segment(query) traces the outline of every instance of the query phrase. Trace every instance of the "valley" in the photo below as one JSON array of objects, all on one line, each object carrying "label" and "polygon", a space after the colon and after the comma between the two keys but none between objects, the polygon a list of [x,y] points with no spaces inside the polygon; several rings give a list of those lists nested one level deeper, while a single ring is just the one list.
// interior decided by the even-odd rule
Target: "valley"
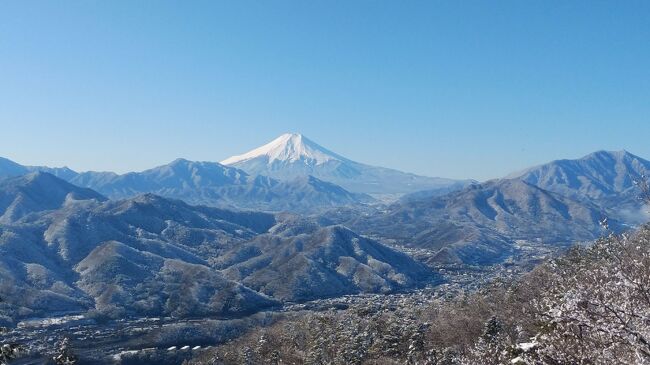
[{"label": "valley", "polygon": [[[539,251],[536,257],[526,253],[505,264],[487,267],[456,265],[435,267],[442,276],[444,284],[386,294],[362,294],[346,295],[300,302],[286,302],[278,307],[252,314],[233,317],[174,318],[170,317],[137,317],[113,320],[94,318],[83,312],[59,317],[39,319],[26,319],[0,335],[3,343],[19,343],[25,350],[20,359],[12,364],[27,364],[38,363],[51,352],[56,341],[62,338],[68,338],[81,362],[99,364],[129,363],[148,364],[175,364],[209,353],[213,348],[240,336],[250,329],[264,327],[286,318],[312,313],[348,310],[352,308],[364,308],[369,311],[385,308],[432,305],[454,299],[460,295],[478,290],[496,280],[513,281],[530,270],[539,256],[548,257],[549,251]],[[416,255],[426,254],[420,250]]]}]

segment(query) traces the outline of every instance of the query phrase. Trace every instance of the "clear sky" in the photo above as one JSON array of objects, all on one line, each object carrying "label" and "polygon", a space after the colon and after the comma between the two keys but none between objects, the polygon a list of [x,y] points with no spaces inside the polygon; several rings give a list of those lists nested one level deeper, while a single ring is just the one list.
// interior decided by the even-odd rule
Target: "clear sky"
[{"label": "clear sky", "polygon": [[482,1],[241,1],[14,1],[0,1],[0,155],[24,164],[65,165],[78,170],[141,170],[181,158],[216,161],[247,151],[286,132],[300,132],[329,149],[354,160],[432,176],[484,179],[501,176],[520,168],[558,158],[575,158],[599,149],[624,149],[650,159],[650,1]]}]

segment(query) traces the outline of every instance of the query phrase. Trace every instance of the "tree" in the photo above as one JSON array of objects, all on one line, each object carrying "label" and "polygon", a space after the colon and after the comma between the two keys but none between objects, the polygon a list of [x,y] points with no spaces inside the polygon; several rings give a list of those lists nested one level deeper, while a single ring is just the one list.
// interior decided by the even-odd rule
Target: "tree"
[{"label": "tree", "polygon": [[4,365],[9,363],[12,360],[16,359],[24,350],[22,346],[15,344],[5,344],[0,346],[0,364]]},{"label": "tree", "polygon": [[509,336],[505,333],[503,322],[494,316],[485,323],[483,333],[474,346],[469,352],[460,362],[467,365],[480,363],[487,365],[496,365],[508,363],[512,358],[513,343]]},{"label": "tree", "polygon": [[611,235],[596,242],[593,247],[586,249],[576,249],[569,255],[555,262],[552,290],[537,302],[542,327],[538,336],[539,347],[534,356],[540,356],[545,363],[635,364],[640,363],[650,363],[650,227],[644,227],[634,234]]},{"label": "tree", "polygon": [[70,365],[77,364],[78,358],[73,352],[71,348],[69,339],[66,337],[59,341],[56,345],[57,351],[53,358],[53,359],[57,365]]}]

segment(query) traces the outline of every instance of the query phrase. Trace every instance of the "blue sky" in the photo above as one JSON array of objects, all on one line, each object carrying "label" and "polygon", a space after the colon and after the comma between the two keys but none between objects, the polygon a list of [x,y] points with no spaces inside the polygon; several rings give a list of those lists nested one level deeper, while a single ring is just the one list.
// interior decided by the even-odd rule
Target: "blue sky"
[{"label": "blue sky", "polygon": [[0,1],[0,155],[25,164],[66,165],[79,170],[140,170],[181,158],[217,161],[264,143],[285,132],[300,132],[333,151],[358,161],[433,176],[486,179],[553,159],[578,157],[598,149],[625,149],[650,159],[650,1],[260,1],[15,1]]}]

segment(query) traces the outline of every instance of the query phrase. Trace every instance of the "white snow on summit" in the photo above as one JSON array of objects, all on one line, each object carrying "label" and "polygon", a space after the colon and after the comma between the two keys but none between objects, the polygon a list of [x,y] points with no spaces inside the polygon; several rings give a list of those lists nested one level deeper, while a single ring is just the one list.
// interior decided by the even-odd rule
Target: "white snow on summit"
[{"label": "white snow on summit", "polygon": [[294,162],[302,160],[310,164],[319,165],[333,160],[338,161],[346,161],[345,158],[328,150],[300,134],[292,133],[288,133],[282,135],[269,143],[241,155],[233,156],[220,162],[225,165],[229,165],[262,157],[268,158],[268,164],[275,161],[290,162]]},{"label": "white snow on summit", "polygon": [[467,185],[470,181],[459,181],[450,179],[425,177],[386,168],[368,165],[350,160],[323,147],[302,135],[295,133],[282,135],[269,143],[246,153],[223,160],[222,164],[240,169],[254,176],[265,176],[285,181],[312,176],[318,179],[338,185],[351,192],[357,193],[372,194],[383,199],[388,196],[392,199],[397,196],[422,190],[442,189],[448,192],[448,188],[456,189]]}]

